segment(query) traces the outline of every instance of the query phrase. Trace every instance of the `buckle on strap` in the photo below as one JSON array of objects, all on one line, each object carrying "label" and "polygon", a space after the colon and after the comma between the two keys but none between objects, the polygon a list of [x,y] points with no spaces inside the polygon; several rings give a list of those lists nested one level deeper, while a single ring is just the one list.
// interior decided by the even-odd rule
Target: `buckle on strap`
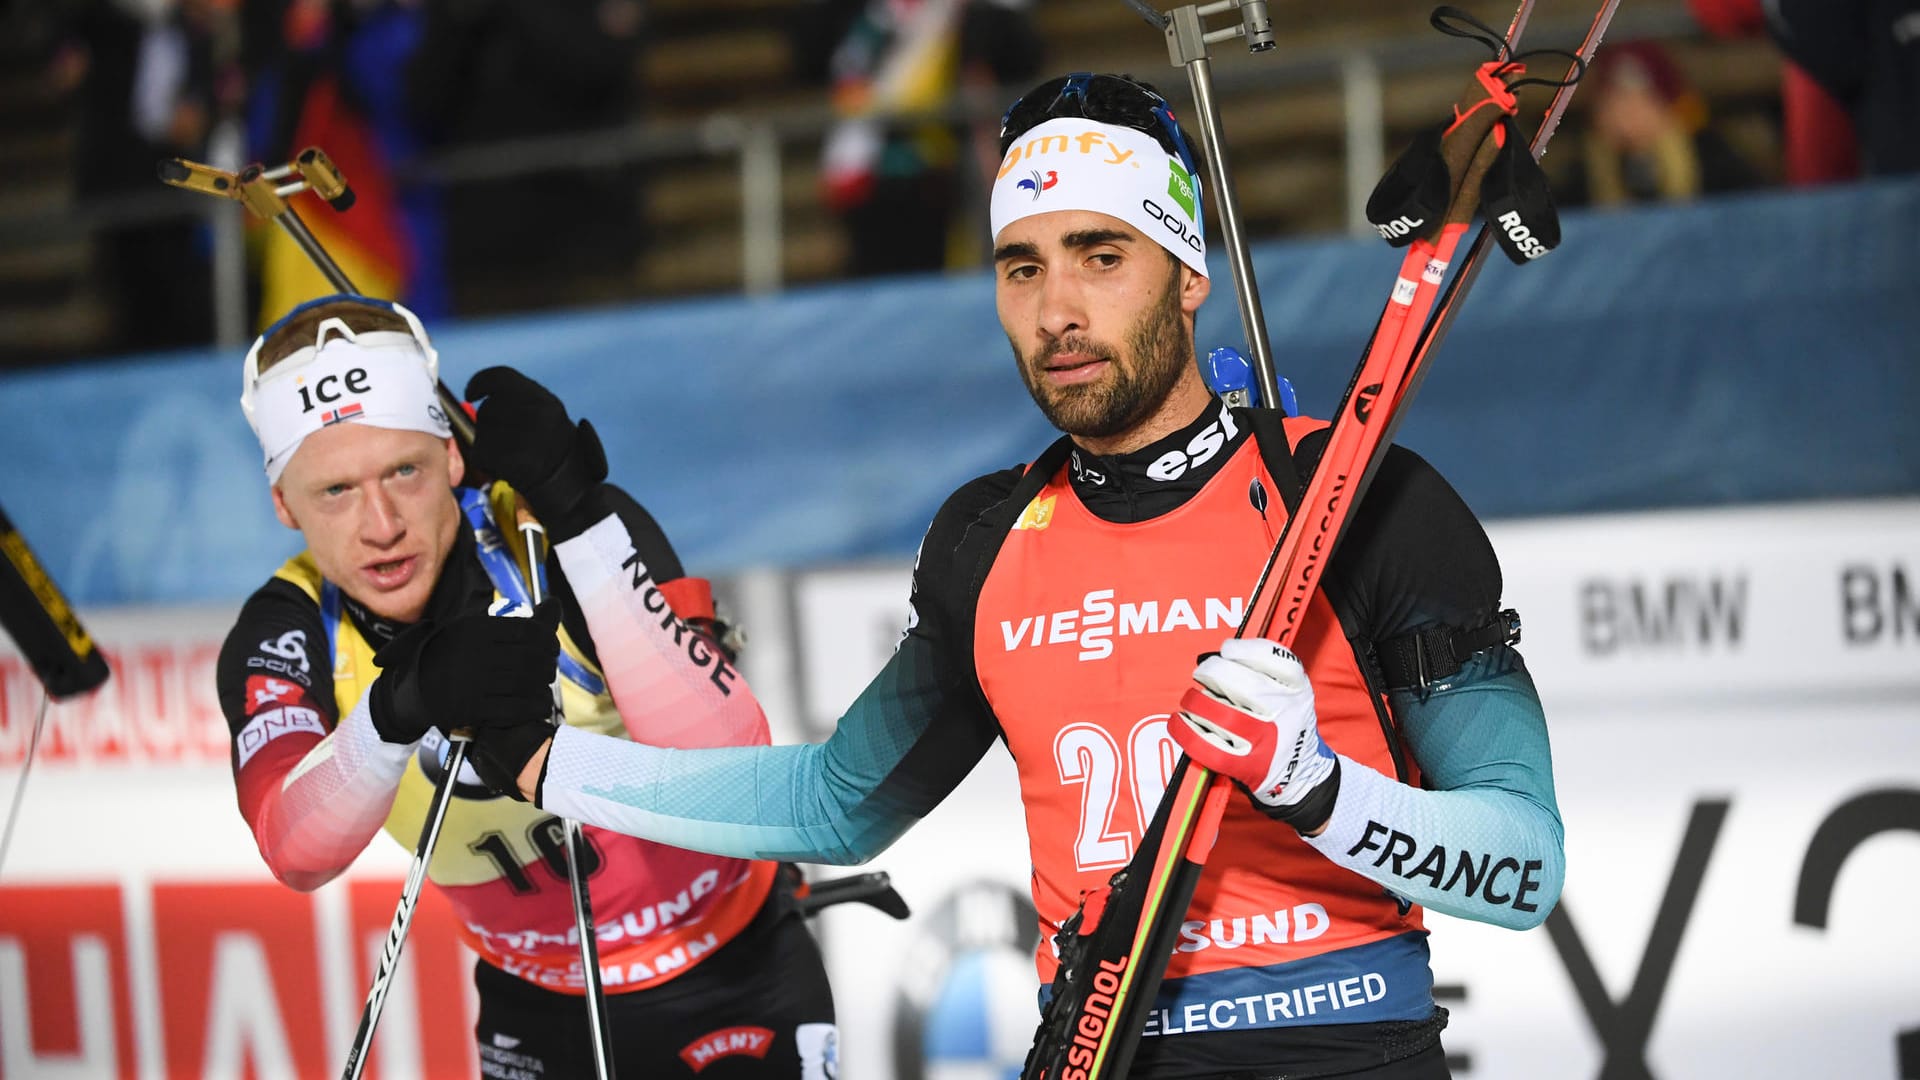
[{"label": "buckle on strap", "polygon": [[1475,654],[1496,646],[1517,644],[1521,638],[1521,619],[1515,609],[1503,609],[1493,614],[1479,626],[1463,629],[1434,624],[1375,644],[1374,652],[1384,687],[1389,691],[1410,689],[1424,697],[1433,685],[1458,673]]}]

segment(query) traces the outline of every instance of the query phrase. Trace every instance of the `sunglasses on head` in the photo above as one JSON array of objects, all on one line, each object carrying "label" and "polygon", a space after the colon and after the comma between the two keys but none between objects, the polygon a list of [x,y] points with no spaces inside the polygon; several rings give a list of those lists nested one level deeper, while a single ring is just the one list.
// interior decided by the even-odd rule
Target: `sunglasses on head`
[{"label": "sunglasses on head", "polygon": [[[1014,102],[1003,115],[1000,134],[1003,151],[1009,139],[1051,119],[1067,116],[1128,127],[1150,134],[1164,134],[1189,174],[1199,176],[1192,150],[1166,99],[1154,90],[1125,76],[1077,71],[1066,76],[1050,98],[1043,89],[1029,94]],[[1089,90],[1098,87],[1104,99],[1097,104],[1089,99]]]}]

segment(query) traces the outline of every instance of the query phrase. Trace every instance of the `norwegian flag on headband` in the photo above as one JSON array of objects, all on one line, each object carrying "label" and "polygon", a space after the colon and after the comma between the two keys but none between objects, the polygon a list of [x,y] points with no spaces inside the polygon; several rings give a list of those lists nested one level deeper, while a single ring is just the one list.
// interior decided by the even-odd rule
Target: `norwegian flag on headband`
[{"label": "norwegian flag on headband", "polygon": [[356,419],[365,411],[361,403],[353,403],[340,408],[323,412],[322,417],[322,426],[328,426],[339,422]]}]

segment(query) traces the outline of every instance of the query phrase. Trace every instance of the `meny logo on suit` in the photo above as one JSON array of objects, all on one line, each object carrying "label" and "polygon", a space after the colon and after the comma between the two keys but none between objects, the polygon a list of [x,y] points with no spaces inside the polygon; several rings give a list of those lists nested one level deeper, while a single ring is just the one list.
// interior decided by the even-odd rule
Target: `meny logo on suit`
[{"label": "meny logo on suit", "polygon": [[1000,624],[1005,650],[1077,643],[1080,661],[1102,660],[1114,654],[1113,638],[1182,630],[1236,630],[1242,620],[1245,605],[1243,597],[1193,599],[1182,597],[1116,601],[1116,590],[1110,588],[1088,591],[1077,608],[1027,616],[1017,620],[1002,620]]}]

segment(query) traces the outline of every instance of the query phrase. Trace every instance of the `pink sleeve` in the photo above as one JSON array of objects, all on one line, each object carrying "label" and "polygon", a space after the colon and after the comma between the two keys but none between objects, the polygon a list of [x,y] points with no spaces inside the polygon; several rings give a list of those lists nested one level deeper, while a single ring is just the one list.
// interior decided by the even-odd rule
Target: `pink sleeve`
[{"label": "pink sleeve", "polygon": [[670,748],[764,745],[770,741],[764,713],[739,672],[712,641],[690,629],[674,611],[635,548],[619,516],[611,514],[585,533],[557,545],[557,555],[589,627],[607,684],[629,734],[638,742]]},{"label": "pink sleeve", "polygon": [[317,711],[300,704],[287,704],[254,714],[236,742],[236,784],[240,807],[268,866],[277,879],[302,892],[316,889],[346,869],[384,824],[413,747],[386,743],[373,729],[365,698],[329,733]]}]

